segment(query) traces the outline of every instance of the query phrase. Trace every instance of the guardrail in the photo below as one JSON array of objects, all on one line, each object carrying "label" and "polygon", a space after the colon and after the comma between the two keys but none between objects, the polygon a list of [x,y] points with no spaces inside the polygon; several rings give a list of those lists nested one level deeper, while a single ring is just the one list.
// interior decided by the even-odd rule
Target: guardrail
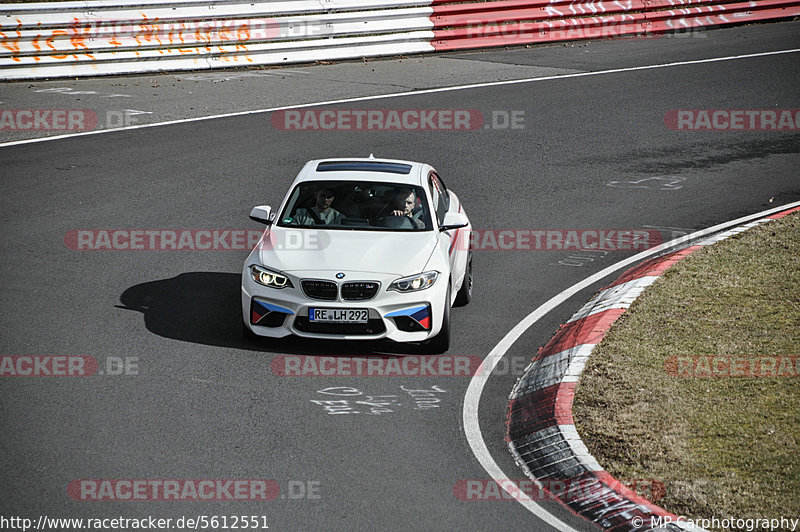
[{"label": "guardrail", "polygon": [[500,0],[457,3],[451,0],[290,0],[250,3],[239,0],[91,0],[52,3],[6,4],[0,6],[0,80],[138,73],[298,63],[571,40],[647,35],[711,26],[800,17],[800,0],[754,0],[743,2],[724,0]]}]

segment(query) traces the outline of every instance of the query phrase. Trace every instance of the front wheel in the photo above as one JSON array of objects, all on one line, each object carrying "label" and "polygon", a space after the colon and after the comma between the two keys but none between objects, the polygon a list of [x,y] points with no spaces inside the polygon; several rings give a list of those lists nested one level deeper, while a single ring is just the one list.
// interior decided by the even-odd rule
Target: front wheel
[{"label": "front wheel", "polygon": [[448,284],[443,314],[442,324],[439,333],[433,338],[427,341],[427,343],[423,345],[425,351],[430,354],[440,354],[444,353],[449,349],[450,343],[450,285]]}]

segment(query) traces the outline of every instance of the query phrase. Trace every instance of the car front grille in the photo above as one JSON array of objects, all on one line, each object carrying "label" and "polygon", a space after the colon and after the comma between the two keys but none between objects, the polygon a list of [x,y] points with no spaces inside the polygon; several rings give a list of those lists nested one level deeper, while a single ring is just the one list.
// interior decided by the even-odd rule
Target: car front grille
[{"label": "car front grille", "polygon": [[343,300],[367,300],[373,298],[376,294],[379,288],[379,283],[375,282],[347,282],[342,285],[341,292],[341,296]]},{"label": "car front grille", "polygon": [[337,298],[338,289],[337,284],[329,281],[307,280],[301,281],[301,283],[304,294],[308,297],[313,299],[333,301]]}]

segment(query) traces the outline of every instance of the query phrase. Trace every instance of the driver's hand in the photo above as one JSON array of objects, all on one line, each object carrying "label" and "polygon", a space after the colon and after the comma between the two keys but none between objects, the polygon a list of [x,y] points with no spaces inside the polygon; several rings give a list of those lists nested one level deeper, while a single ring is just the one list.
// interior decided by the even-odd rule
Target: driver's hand
[{"label": "driver's hand", "polygon": [[393,210],[391,213],[392,216],[403,216],[405,215],[404,211],[400,210]]}]

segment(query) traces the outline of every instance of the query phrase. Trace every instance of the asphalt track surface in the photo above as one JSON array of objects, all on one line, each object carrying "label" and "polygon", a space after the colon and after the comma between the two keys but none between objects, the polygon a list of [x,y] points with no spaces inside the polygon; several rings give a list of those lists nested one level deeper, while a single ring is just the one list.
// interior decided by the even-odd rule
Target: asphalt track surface
[{"label": "asphalt track surface", "polygon": [[[489,117],[493,111],[524,111],[524,128],[447,132],[288,132],[275,130],[264,113],[0,148],[2,175],[2,355],[90,355],[103,364],[108,357],[137,357],[138,374],[66,378],[3,378],[0,387],[2,410],[0,515],[67,517],[265,515],[271,529],[548,529],[514,501],[462,501],[453,494],[458,480],[488,478],[465,441],[460,412],[469,378],[277,377],[269,364],[279,354],[367,356],[377,352],[414,353],[410,348],[302,341],[244,341],[240,334],[239,275],[246,251],[73,251],[64,245],[64,235],[72,229],[257,229],[246,217],[253,204],[276,204],[303,163],[311,158],[375,155],[430,162],[462,199],[476,229],[662,229],[665,238],[800,199],[800,141],[795,132],[680,132],[667,129],[663,119],[669,109],[797,109],[800,54],[793,53],[400,97],[331,107],[335,109],[477,109]],[[484,357],[513,326],[546,299],[633,252],[586,255],[571,251],[476,251],[474,302],[452,312],[454,342],[448,354]],[[480,61],[577,71],[598,70],[799,48],[797,22],[714,31],[712,50],[693,39],[636,39],[591,43],[592,58],[560,45],[479,53]],[[71,480],[84,479],[275,479],[283,496],[271,501],[122,502],[70,500],[65,489]],[[574,296],[527,331],[506,355],[506,370],[488,380],[481,402],[480,421],[487,447],[509,478],[521,478],[503,440],[507,398],[523,364],[602,283]],[[420,411],[407,404],[383,415],[329,415],[313,402],[324,387],[354,387],[369,395],[405,394],[401,389],[442,388],[440,408]],[[556,504],[541,505],[579,530],[593,529]],[[319,497],[294,499],[300,483],[311,483]]]}]

